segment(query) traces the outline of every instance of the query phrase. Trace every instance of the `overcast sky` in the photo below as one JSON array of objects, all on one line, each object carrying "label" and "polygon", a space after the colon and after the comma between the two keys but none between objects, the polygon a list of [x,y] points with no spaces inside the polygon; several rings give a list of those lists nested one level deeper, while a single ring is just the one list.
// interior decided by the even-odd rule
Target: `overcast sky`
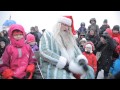
[{"label": "overcast sky", "polygon": [[37,25],[39,28],[41,30],[45,28],[49,30],[50,31],[52,31],[52,27],[53,27],[57,20],[60,16],[68,15],[72,15],[74,20],[74,26],[76,30],[79,28],[81,22],[85,22],[86,24],[86,26],[87,28],[89,24],[90,26],[89,20],[92,18],[96,18],[97,22],[98,25],[101,26],[103,22],[104,19],[108,19],[108,22],[111,27],[114,27],[112,26],[117,24],[120,25],[120,11],[0,11],[0,30],[1,30],[2,25],[5,21],[5,20],[9,19],[10,14],[12,16],[10,17],[18,23],[18,24],[22,24],[24,27],[27,33],[28,32],[29,32],[31,26],[33,26]]}]

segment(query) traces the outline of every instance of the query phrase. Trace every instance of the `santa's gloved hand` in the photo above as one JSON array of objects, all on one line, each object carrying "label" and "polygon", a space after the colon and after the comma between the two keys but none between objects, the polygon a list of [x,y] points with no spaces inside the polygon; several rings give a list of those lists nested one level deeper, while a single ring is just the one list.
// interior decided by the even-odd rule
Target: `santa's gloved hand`
[{"label": "santa's gloved hand", "polygon": [[88,71],[88,67],[84,59],[80,59],[78,63],[79,63],[80,66],[83,66],[83,69],[86,71]]},{"label": "santa's gloved hand", "polygon": [[30,66],[29,64],[26,70],[26,72],[34,72],[35,70],[35,65],[34,64],[30,64]]},{"label": "santa's gloved hand", "polygon": [[70,72],[69,67],[69,63],[66,63],[65,67],[62,69],[65,69],[69,74]]},{"label": "santa's gloved hand", "polygon": [[5,69],[2,74],[2,76],[4,79],[8,79],[12,78],[13,74],[13,71],[10,69]]}]

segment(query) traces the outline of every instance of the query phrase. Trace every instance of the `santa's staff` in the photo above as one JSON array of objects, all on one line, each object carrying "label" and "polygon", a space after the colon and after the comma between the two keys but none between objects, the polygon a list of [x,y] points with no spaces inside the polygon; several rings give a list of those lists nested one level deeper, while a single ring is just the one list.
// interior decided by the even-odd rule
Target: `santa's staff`
[{"label": "santa's staff", "polygon": [[44,78],[42,72],[39,66],[39,65],[37,61],[37,66],[39,70],[42,77],[43,80]]},{"label": "santa's staff", "polygon": [[[44,79],[44,77],[37,61],[37,66],[41,75],[43,80]],[[45,29],[42,30],[42,33],[44,33]],[[43,35],[43,34],[42,34]],[[36,56],[37,56],[37,55]]]}]

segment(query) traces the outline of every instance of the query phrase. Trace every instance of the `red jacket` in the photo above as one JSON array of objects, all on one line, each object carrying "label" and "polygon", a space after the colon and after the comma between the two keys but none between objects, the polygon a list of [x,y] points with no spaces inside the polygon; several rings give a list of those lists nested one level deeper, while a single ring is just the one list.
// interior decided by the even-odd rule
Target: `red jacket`
[{"label": "red jacket", "polygon": [[120,33],[116,34],[113,33],[112,36],[112,38],[117,37],[119,40],[119,45],[120,43]]},{"label": "red jacket", "polygon": [[9,69],[8,68],[12,70],[14,74],[13,76],[19,78],[24,78],[22,77],[26,76],[26,69],[29,64],[31,64],[36,63],[36,59],[34,54],[31,49],[30,45],[29,45],[24,42],[26,40],[23,38],[18,41],[15,40],[12,36],[12,31],[16,29],[17,29],[23,32],[24,33],[24,37],[25,35],[24,30],[22,26],[18,25],[14,25],[10,27],[9,34],[10,39],[11,43],[11,44],[7,46],[1,58],[2,60],[2,62],[0,64],[0,73],[2,73],[5,69]]},{"label": "red jacket", "polygon": [[89,54],[85,53],[87,52],[83,52],[83,56],[84,54],[85,56],[88,60],[88,65],[90,65],[94,70],[96,74],[97,68],[97,59],[96,57],[93,53]]}]

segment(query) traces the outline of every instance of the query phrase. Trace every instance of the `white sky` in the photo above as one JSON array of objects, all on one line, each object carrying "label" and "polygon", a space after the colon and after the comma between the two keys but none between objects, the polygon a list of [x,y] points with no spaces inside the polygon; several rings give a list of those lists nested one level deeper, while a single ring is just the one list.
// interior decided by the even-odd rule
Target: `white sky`
[{"label": "white sky", "polygon": [[89,24],[90,26],[89,20],[92,18],[96,18],[97,22],[98,25],[101,26],[103,22],[104,19],[108,19],[108,22],[111,27],[111,28],[115,25],[117,24],[120,25],[120,20],[119,15],[120,17],[120,11],[0,11],[0,32],[1,30],[2,25],[5,21],[5,20],[9,19],[10,14],[12,18],[12,20],[15,20],[18,24],[22,24],[24,27],[27,33],[28,32],[29,32],[31,26],[33,26],[37,25],[39,28],[39,30],[41,30],[45,28],[49,30],[50,32],[52,29],[52,28],[56,22],[59,17],[61,16],[68,15],[72,15],[73,17],[74,22],[74,26],[76,30],[79,28],[81,22],[85,22],[86,24],[86,26],[87,28]]}]

